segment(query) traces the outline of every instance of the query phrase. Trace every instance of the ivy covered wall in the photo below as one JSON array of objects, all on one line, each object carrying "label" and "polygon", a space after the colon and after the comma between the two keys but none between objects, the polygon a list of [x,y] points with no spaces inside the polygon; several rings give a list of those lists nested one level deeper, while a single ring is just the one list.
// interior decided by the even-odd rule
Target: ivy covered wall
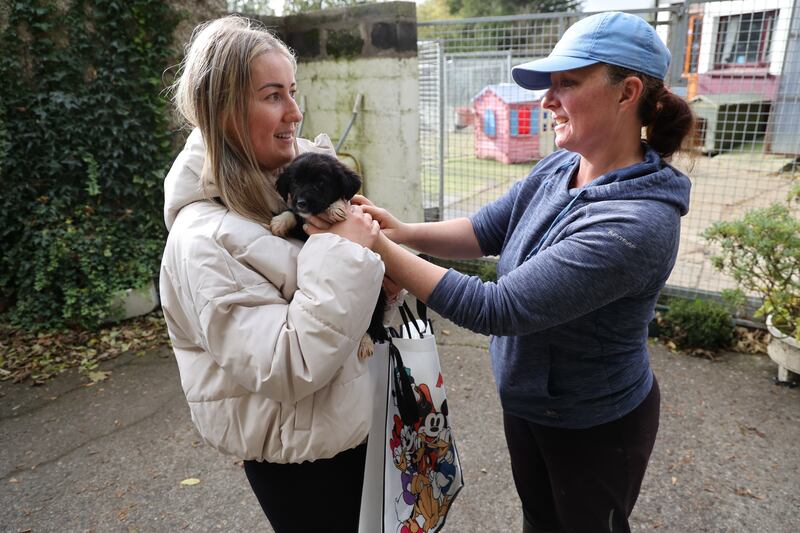
[{"label": "ivy covered wall", "polygon": [[173,36],[180,20],[194,18],[189,11],[176,9],[168,2],[149,0],[81,0],[75,1],[27,0],[4,2],[0,17],[0,176],[2,191],[0,215],[0,308],[3,320],[30,330],[58,327],[95,327],[99,319],[113,314],[111,295],[117,291],[150,283],[156,277],[165,235],[162,213],[162,182],[174,154],[167,101],[162,93],[165,82],[161,75],[180,55]]}]

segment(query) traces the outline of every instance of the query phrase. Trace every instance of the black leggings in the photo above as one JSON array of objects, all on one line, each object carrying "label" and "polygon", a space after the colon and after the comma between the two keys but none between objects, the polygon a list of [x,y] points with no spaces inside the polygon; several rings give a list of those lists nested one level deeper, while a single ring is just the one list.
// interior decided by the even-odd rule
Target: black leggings
[{"label": "black leggings", "polygon": [[300,463],[282,464],[244,460],[244,469],[253,490],[266,516],[276,533],[327,533],[334,531],[345,533],[357,533],[366,454],[366,443],[340,453],[332,458]]},{"label": "black leggings", "polygon": [[659,388],[654,378],[651,391],[638,407],[620,419],[587,429],[561,429],[542,426],[508,414],[504,414],[504,424],[515,484],[522,503],[525,523],[524,531],[603,532],[626,533],[630,531],[628,518],[636,502],[658,429],[660,406]]}]

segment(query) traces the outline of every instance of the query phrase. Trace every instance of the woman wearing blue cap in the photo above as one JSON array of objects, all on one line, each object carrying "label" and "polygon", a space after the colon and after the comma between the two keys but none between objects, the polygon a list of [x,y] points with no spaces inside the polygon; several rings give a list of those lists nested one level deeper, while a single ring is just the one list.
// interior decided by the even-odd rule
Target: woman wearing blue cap
[{"label": "woman wearing blue cap", "polygon": [[[680,148],[694,123],[688,105],[663,85],[671,55],[648,23],[636,16],[616,12],[592,15],[571,26],[547,58],[520,65],[512,71],[516,83],[527,89],[548,89],[541,103],[554,116],[557,151],[538,163],[528,176],[470,218],[406,225],[363,198],[364,210],[380,221],[383,233],[375,247],[384,260],[388,275],[446,318],[475,331],[493,335],[490,350],[501,403],[513,474],[524,512],[524,531],[629,532],[628,518],[635,504],[658,429],[660,396],[648,359],[647,330],[657,299],[673,267],[679,244],[680,218],[688,211],[690,180],[663,160]],[[499,254],[496,284],[427,263],[395,243],[445,258],[473,258]]]}]

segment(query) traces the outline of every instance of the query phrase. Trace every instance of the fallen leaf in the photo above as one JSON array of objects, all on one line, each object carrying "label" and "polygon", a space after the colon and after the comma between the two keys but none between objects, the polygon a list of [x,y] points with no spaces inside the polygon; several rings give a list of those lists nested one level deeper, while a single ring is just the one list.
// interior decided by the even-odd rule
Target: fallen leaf
[{"label": "fallen leaf", "polygon": [[88,377],[93,384],[103,381],[110,375],[110,371],[88,371]]},{"label": "fallen leaf", "polygon": [[701,357],[706,358],[711,361],[716,361],[716,355],[713,351],[699,348],[695,348],[691,349],[684,350],[687,354],[695,357]]},{"label": "fallen leaf", "polygon": [[13,478],[9,479],[9,483],[19,483],[19,480],[16,478],[11,477]]},{"label": "fallen leaf", "polygon": [[182,480],[180,483],[181,486],[192,486],[196,485],[200,483],[200,480],[196,478],[189,478]]},{"label": "fallen leaf", "polygon": [[441,330],[442,335],[446,335],[446,336],[451,334],[452,333],[448,330],[442,329],[444,330]]},{"label": "fallen leaf", "polygon": [[755,427],[749,426],[737,421],[741,434],[745,435],[749,432],[755,433],[757,435],[762,438],[766,437],[765,433],[762,432]]},{"label": "fallen leaf", "polygon": [[671,479],[672,484],[673,486],[677,484],[677,477],[673,476]]},{"label": "fallen leaf", "polygon": [[763,496],[753,493],[749,488],[743,487],[736,487],[734,491],[736,495],[746,497],[744,496],[759,500],[763,500],[764,498]]},{"label": "fallen leaf", "polygon": [[751,354],[764,354],[767,352],[766,348],[769,341],[769,335],[767,331],[759,329],[736,326],[734,334],[734,343],[732,350],[737,352]]}]

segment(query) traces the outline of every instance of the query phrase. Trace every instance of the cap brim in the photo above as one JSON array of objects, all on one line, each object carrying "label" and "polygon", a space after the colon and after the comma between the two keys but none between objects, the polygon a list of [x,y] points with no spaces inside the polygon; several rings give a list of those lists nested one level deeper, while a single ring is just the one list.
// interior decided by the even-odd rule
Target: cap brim
[{"label": "cap brim", "polygon": [[578,58],[563,56],[548,56],[548,57],[519,65],[512,68],[512,77],[517,84],[525,89],[534,90],[545,89],[551,87],[551,82],[550,73],[571,70],[588,66],[599,62],[593,59]]}]

